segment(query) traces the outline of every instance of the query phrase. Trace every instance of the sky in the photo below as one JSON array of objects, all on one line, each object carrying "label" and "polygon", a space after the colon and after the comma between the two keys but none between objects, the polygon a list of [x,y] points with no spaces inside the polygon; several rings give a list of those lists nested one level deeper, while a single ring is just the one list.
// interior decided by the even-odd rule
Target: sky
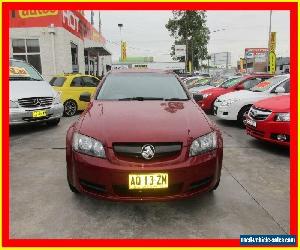
[{"label": "sky", "polygon": [[[117,61],[120,56],[120,40],[122,39],[127,42],[127,56],[153,56],[155,61],[172,61],[170,54],[170,48],[174,41],[165,27],[165,25],[172,16],[172,11],[101,11],[102,33],[107,40],[106,46],[112,53],[113,61]],[[270,11],[219,11],[207,11],[207,25],[211,33],[208,48],[209,53],[227,52],[231,52],[232,61],[232,65],[236,65],[236,61],[241,57],[243,57],[245,48],[266,48],[268,43],[269,19]],[[289,11],[272,11],[272,31],[277,31],[277,44],[276,51],[277,57],[282,56],[289,56],[290,50],[290,15]],[[94,17],[95,27],[98,28],[98,11],[94,11]],[[90,11],[86,11],[86,17],[90,19]],[[123,24],[121,32],[118,26],[119,22]]]}]

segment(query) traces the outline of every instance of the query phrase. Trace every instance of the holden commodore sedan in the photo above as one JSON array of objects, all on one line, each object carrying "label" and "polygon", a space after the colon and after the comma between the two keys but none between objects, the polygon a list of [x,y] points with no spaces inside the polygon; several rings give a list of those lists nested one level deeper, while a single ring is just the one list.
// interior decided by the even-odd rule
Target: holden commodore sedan
[{"label": "holden commodore sedan", "polygon": [[93,98],[87,93],[83,93],[80,97],[81,101],[90,102],[87,108],[80,117],[68,130],[66,140],[67,180],[72,192],[83,193],[94,197],[115,200],[165,200],[185,198],[195,196],[206,191],[211,191],[217,188],[220,181],[223,153],[223,142],[220,130],[216,126],[205,114],[201,108],[197,105],[196,100],[201,97],[196,95],[192,97],[176,75],[166,71],[134,70],[113,71],[108,74],[99,85]]}]

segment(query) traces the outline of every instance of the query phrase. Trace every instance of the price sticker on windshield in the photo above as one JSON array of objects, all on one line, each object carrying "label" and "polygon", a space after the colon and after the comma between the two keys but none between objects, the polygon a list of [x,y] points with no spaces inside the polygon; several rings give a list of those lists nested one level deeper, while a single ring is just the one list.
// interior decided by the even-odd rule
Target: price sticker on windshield
[{"label": "price sticker on windshield", "polygon": [[10,77],[16,77],[14,76],[21,77],[30,77],[29,73],[27,72],[25,68],[13,66],[11,66],[10,69]]},{"label": "price sticker on windshield", "polygon": [[264,88],[268,87],[271,83],[267,81],[264,81],[260,83],[255,86],[255,88]]}]

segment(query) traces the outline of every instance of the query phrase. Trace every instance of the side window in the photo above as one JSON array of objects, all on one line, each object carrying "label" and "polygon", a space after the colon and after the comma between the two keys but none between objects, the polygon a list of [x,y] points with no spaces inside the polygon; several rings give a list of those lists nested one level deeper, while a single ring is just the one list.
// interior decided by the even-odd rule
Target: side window
[{"label": "side window", "polygon": [[260,78],[254,78],[252,79],[246,80],[243,84],[245,90],[247,90],[253,87],[262,81],[262,79]]},{"label": "side window", "polygon": [[49,81],[51,82],[49,82],[51,86],[53,86],[62,87],[66,79],[65,77],[54,77]]},{"label": "side window", "polygon": [[283,87],[285,89],[285,93],[290,93],[290,79],[289,79],[285,81],[280,84],[272,89],[271,93],[275,93],[276,88],[279,87]]},{"label": "side window", "polygon": [[285,93],[290,93],[290,80],[285,81],[282,85],[282,86],[281,85],[280,83],[281,88],[282,87],[285,89]]},{"label": "side window", "polygon": [[84,86],[87,87],[96,87],[98,85],[99,81],[98,79],[92,77],[84,76],[85,77],[81,77],[83,78]]},{"label": "side window", "polygon": [[81,77],[77,77],[73,79],[70,86],[73,87],[83,87],[82,77],[81,79]]}]

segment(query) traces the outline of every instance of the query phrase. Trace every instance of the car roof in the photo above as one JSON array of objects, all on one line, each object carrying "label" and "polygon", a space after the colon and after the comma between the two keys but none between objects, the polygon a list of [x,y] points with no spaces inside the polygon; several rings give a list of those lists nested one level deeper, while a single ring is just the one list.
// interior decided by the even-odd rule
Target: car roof
[{"label": "car roof", "polygon": [[173,70],[168,70],[152,69],[114,69],[109,72],[113,74],[124,73],[154,73],[165,74],[169,74],[171,73],[176,74],[171,71]]},{"label": "car roof", "polygon": [[98,78],[96,76],[84,74],[78,73],[65,73],[63,74],[59,74],[52,76],[55,77],[73,77],[77,76],[75,77],[82,76],[86,76]]}]

